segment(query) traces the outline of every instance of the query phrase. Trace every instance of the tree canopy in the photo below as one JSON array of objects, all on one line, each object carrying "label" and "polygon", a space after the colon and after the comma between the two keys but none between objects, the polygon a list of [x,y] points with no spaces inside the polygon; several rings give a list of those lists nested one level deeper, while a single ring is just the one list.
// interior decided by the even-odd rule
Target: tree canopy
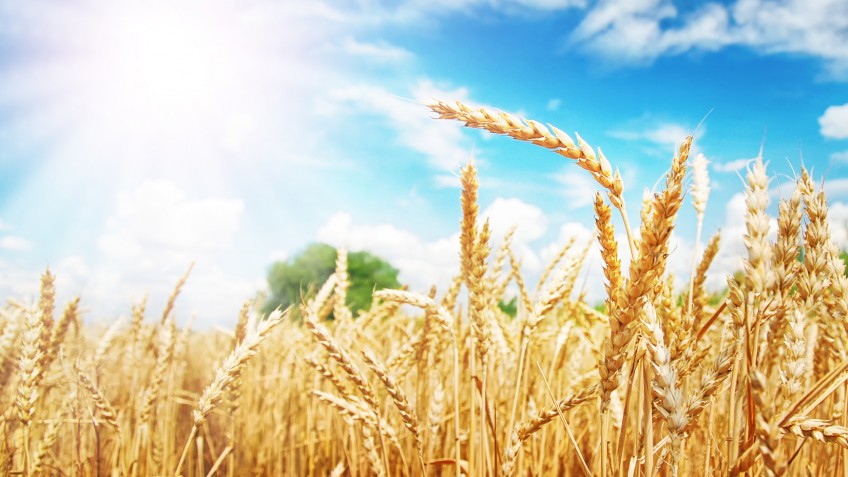
[{"label": "tree canopy", "polygon": [[[300,253],[283,262],[279,261],[270,266],[267,278],[269,289],[269,294],[263,306],[263,311],[268,312],[278,307],[284,308],[301,304],[304,298],[308,298],[334,273],[337,254],[336,249],[329,245],[321,243],[312,243]],[[399,288],[398,270],[379,257],[364,251],[348,252],[348,272],[350,284],[347,294],[347,304],[355,315],[357,311],[369,308],[372,300],[372,293],[375,289],[392,288]]]}]

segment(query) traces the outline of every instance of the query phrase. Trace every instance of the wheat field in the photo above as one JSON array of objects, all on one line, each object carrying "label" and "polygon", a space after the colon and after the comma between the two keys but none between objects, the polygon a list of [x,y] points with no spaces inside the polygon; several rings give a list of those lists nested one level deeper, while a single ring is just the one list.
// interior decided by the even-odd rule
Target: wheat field
[{"label": "wheat field", "polygon": [[[769,232],[769,176],[761,156],[749,165],[746,178],[746,255],[741,273],[727,278],[726,292],[715,294],[704,288],[721,236],[700,237],[710,186],[703,157],[688,158],[693,137],[683,138],[661,189],[639,205],[639,224],[630,225],[621,175],[600,150],[553,127],[497,111],[436,100],[428,105],[437,116],[543,147],[574,162],[597,182],[594,209],[597,237],[593,243],[568,242],[536,283],[526,283],[508,234],[494,250],[489,226],[478,218],[477,171],[473,161],[462,169],[460,252],[455,280],[444,290],[378,290],[371,308],[354,316],[345,304],[348,281],[345,250],[339,250],[336,271],[298,311],[282,310],[260,317],[257,303],[246,302],[234,330],[197,332],[177,326],[172,308],[189,273],[178,282],[163,312],[147,310],[144,301],[131,305],[131,318],[101,329],[81,322],[79,299],[55,304],[55,276],[43,273],[39,300],[30,304],[12,296],[0,311],[0,398],[4,439],[0,443],[0,473],[6,475],[157,476],[465,476],[591,475],[600,476],[797,475],[848,475],[848,358],[848,281],[838,247],[830,237],[826,194],[802,167],[790,195],[779,200],[776,235]],[[668,267],[669,241],[679,214],[695,214],[703,254],[694,261],[684,289],[675,289]],[[587,302],[578,280],[590,246],[600,248],[606,288],[603,306]],[[517,290],[519,311],[514,319],[497,305]],[[692,196],[694,208],[684,207],[684,197]]]}]

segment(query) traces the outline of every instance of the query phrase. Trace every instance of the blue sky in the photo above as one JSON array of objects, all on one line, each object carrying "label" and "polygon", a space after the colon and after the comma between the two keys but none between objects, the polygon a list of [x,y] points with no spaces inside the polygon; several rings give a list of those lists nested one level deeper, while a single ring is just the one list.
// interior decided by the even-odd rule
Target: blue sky
[{"label": "blue sky", "polygon": [[[698,126],[695,148],[711,161],[712,192],[706,213],[704,240],[721,226],[725,243],[710,281],[716,286],[739,265],[743,228],[740,172],[763,144],[776,200],[801,160],[827,179],[834,233],[841,246],[848,246],[848,8],[846,1],[744,0],[721,2],[532,0],[376,1],[161,1],[143,2],[0,0],[0,294],[30,300],[46,265],[58,273],[61,298],[81,294],[89,318],[96,320],[129,313],[130,303],[147,293],[155,314],[188,264],[197,262],[177,311],[206,325],[232,323],[241,303],[262,288],[267,267],[317,240],[383,255],[401,270],[401,280],[420,290],[445,283],[457,270],[458,168],[473,155],[480,167],[481,207],[493,220],[496,236],[517,224],[516,247],[530,276],[538,275],[547,260],[572,235],[591,240],[593,183],[588,175],[558,155],[437,119],[419,102],[434,98],[494,107],[576,132],[603,152],[624,176],[628,204],[634,221],[644,189],[653,187],[669,164],[675,145]],[[675,234],[672,271],[685,280],[695,240],[695,213],[687,203]],[[591,297],[599,298],[603,288],[596,257],[591,254],[585,278]]]}]

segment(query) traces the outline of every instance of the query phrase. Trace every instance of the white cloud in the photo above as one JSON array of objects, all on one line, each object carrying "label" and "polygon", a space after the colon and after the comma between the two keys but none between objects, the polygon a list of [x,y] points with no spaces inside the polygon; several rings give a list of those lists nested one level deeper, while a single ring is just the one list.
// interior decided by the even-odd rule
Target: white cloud
[{"label": "white cloud", "polygon": [[562,103],[560,99],[558,98],[554,98],[549,100],[546,104],[546,109],[549,111],[557,111],[560,107]]},{"label": "white cloud", "polygon": [[340,47],[341,51],[347,54],[371,59],[380,62],[395,62],[408,60],[414,55],[409,51],[400,47],[381,41],[376,43],[361,42],[351,37],[345,37],[342,41]]},{"label": "white cloud", "polygon": [[554,175],[554,179],[560,184],[560,192],[566,199],[566,207],[571,210],[583,208],[592,205],[595,193],[600,187],[590,175],[570,164],[571,167],[564,168],[562,171]]},{"label": "white cloud", "polygon": [[533,243],[544,235],[548,228],[549,219],[541,209],[516,198],[505,199],[498,197],[481,213],[481,221],[488,219],[492,233],[491,246],[493,250],[499,247],[504,236],[511,227],[516,227],[512,242],[512,249],[523,261],[524,268],[534,273],[540,273],[542,264]]},{"label": "white cloud", "polygon": [[[650,142],[660,146],[667,146],[674,147],[679,145],[688,136],[693,133],[691,129],[676,123],[662,122],[653,127],[636,130],[624,130],[614,131],[609,134],[615,137],[626,140],[642,140]],[[702,137],[707,130],[702,124],[695,133],[697,138]]]},{"label": "white cloud", "polygon": [[346,212],[338,212],[329,218],[327,222],[316,231],[316,240],[338,247],[345,247],[350,250],[364,250],[383,258],[400,270],[400,282],[409,284],[412,289],[420,291],[427,290],[433,284],[445,286],[459,270],[459,255],[458,235],[428,242],[423,240],[415,234],[388,224],[370,225],[355,224],[352,215]]},{"label": "white cloud", "polygon": [[843,164],[848,163],[848,149],[843,151],[839,151],[831,154],[829,159],[834,162]]},{"label": "white cloud", "polygon": [[149,295],[152,309],[163,306],[177,280],[193,261],[195,266],[179,300],[180,320],[184,320],[189,312],[196,312],[201,320],[212,320],[219,323],[233,320],[241,304],[259,290],[255,280],[244,279],[224,269],[219,259],[231,246],[239,227],[245,204],[239,199],[215,197],[194,198],[169,180],[145,181],[130,191],[121,193],[115,201],[114,208],[97,243],[101,255],[85,260],[79,257],[67,257],[56,268],[69,278],[68,283],[78,288],[85,301],[100,313],[114,313],[127,310],[130,298],[138,300],[145,291]]},{"label": "white cloud", "polygon": [[647,64],[664,55],[674,55],[694,50],[715,51],[730,45],[744,46],[769,54],[787,53],[808,55],[825,60],[828,73],[837,77],[848,76],[848,51],[844,46],[848,41],[848,4],[841,0],[739,0],[728,6],[710,2],[682,15],[670,0],[607,0],[598,2],[588,13],[571,36],[571,41],[590,53],[633,64]]},{"label": "white cloud", "polygon": [[[605,297],[604,279],[601,257],[594,230],[578,222],[567,222],[560,225],[559,232],[556,240],[543,247],[540,252],[540,260],[543,266],[547,267],[560,252],[566,243],[575,240],[570,253],[575,254],[582,251],[585,246],[590,245],[589,251],[575,287],[580,290],[587,289],[587,300],[591,303],[602,301]],[[538,280],[528,281],[528,286],[532,286]],[[525,280],[535,278],[529,273]],[[541,274],[541,267],[535,274]]]},{"label": "white cloud", "polygon": [[[472,147],[461,131],[462,125],[456,121],[438,121],[433,119],[434,114],[421,104],[401,98],[382,88],[368,85],[360,85],[337,89],[331,95],[332,99],[342,105],[346,104],[354,106],[358,112],[374,113],[385,116],[388,121],[388,126],[392,128],[402,144],[426,156],[430,165],[441,171],[454,171],[471,158]],[[465,88],[443,89],[427,79],[421,79],[411,93],[418,102],[439,99],[467,101],[468,92]]]},{"label": "white cloud", "polygon": [[[502,189],[506,187],[516,187],[517,183],[514,181],[510,181],[496,177],[483,175],[478,177],[479,189],[490,189],[488,190]],[[433,185],[439,188],[461,189],[461,181],[457,171],[445,174],[436,174],[433,178]],[[480,160],[477,164],[480,165]]]},{"label": "white cloud", "polygon": [[747,159],[741,158],[730,161],[722,163],[713,163],[712,168],[714,171],[721,172],[735,172],[740,171],[745,169],[750,162],[754,160],[754,158]]},{"label": "white cloud", "polygon": [[588,0],[501,0],[497,1],[487,0],[405,0],[393,1],[343,2],[348,5],[360,5],[358,10],[349,9],[345,12],[347,21],[355,21],[362,24],[389,23],[398,23],[418,26],[423,23],[432,22],[440,17],[458,13],[470,16],[479,15],[480,10],[487,10],[515,16],[526,16],[535,15],[541,12],[552,12],[574,8],[584,8]]},{"label": "white cloud", "polygon": [[[699,141],[707,132],[706,126],[702,124],[694,131],[689,128],[677,123],[663,121],[659,122],[652,121],[654,125],[646,127],[637,127],[629,129],[622,129],[611,131],[610,136],[629,141],[639,141],[649,144],[643,148],[644,154],[665,158],[671,155],[676,155],[679,147],[687,136],[694,134],[694,141],[690,150],[690,156],[694,156],[700,152]],[[644,118],[639,122],[645,122]]]},{"label": "white cloud", "polygon": [[268,260],[271,262],[282,262],[287,261],[290,255],[287,250],[282,250],[276,249],[278,250],[272,250],[268,255]]},{"label": "white cloud", "polygon": [[844,139],[848,138],[848,103],[841,105],[836,105],[828,107],[823,114],[818,120],[822,136],[835,139]]},{"label": "white cloud", "polygon": [[[345,212],[336,212],[316,232],[316,240],[337,247],[345,247],[350,250],[364,250],[380,256],[399,269],[401,282],[409,284],[413,290],[426,290],[433,284],[444,288],[459,270],[459,233],[428,241],[409,231],[387,224],[368,225],[355,223],[352,214]],[[492,234],[491,247],[496,250],[507,230],[513,226],[517,227],[513,240],[513,249],[522,260],[526,269],[533,273],[540,273],[541,263],[533,243],[546,233],[549,220],[541,209],[518,199],[497,198],[480,213],[480,223],[489,217]]]},{"label": "white cloud", "polygon": [[665,123],[652,130],[648,130],[644,132],[644,137],[650,141],[660,145],[668,145],[673,147],[680,144],[691,132],[688,128],[675,124]]},{"label": "white cloud", "polygon": [[184,191],[168,180],[146,181],[132,191],[119,193],[112,216],[107,219],[106,232],[98,239],[98,246],[106,255],[143,264],[157,255],[188,258],[194,254],[221,250],[229,245],[238,228],[245,206],[241,200],[212,197],[199,199],[189,198]]},{"label": "white cloud", "polygon": [[498,197],[481,213],[481,220],[488,219],[493,237],[502,237],[513,226],[517,227],[513,237],[514,243],[528,243],[540,238],[548,228],[548,220],[542,209],[515,198],[504,198]]},{"label": "white cloud", "polygon": [[28,251],[32,249],[32,244],[27,240],[21,237],[16,236],[12,235],[7,235],[0,238],[0,249],[19,252]]}]

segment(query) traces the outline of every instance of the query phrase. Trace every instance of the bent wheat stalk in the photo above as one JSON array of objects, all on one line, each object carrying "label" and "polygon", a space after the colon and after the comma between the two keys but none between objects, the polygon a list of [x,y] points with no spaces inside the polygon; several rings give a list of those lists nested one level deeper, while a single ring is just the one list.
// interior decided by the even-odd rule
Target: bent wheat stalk
[{"label": "bent wheat stalk", "polygon": [[453,119],[462,121],[469,127],[487,130],[496,134],[506,135],[518,140],[532,143],[551,150],[564,157],[575,160],[577,165],[591,174],[594,179],[607,191],[610,201],[621,212],[632,254],[636,255],[635,242],[631,232],[623,196],[624,184],[618,169],[614,170],[599,147],[596,155],[593,148],[576,133],[577,143],[566,133],[551,125],[546,126],[534,120],[521,118],[510,114],[483,107],[475,109],[458,101],[452,103],[436,100],[426,105],[433,111],[438,114],[440,119]]}]

